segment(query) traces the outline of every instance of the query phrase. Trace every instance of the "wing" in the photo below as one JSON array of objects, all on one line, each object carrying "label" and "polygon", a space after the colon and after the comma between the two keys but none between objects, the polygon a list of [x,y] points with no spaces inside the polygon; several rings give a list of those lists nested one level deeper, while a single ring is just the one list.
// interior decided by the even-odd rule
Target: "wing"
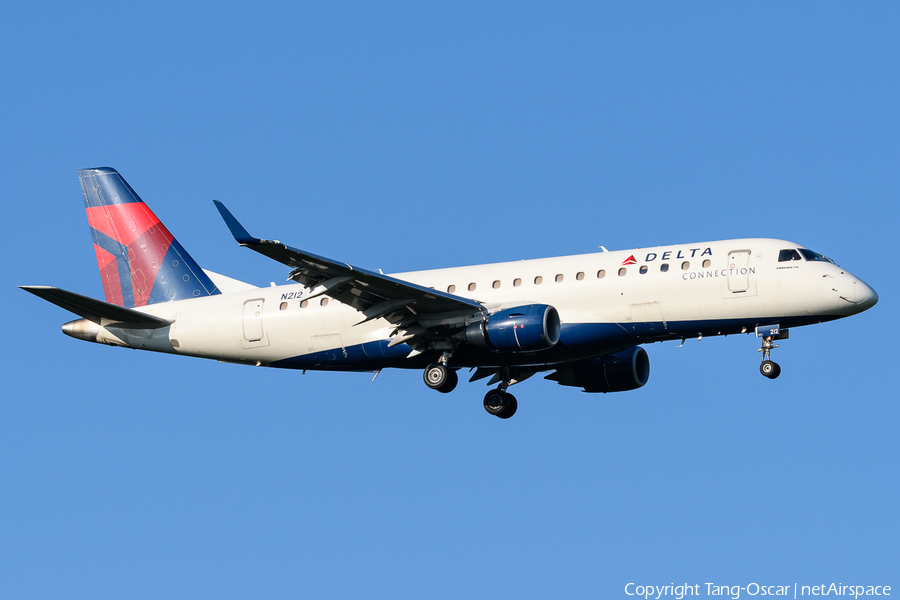
[{"label": "wing", "polygon": [[311,294],[306,299],[324,295],[361,311],[363,318],[358,324],[383,317],[396,328],[390,345],[406,342],[416,350],[421,350],[422,341],[441,336],[465,326],[484,311],[482,304],[476,301],[422,286],[293,248],[278,241],[261,239],[251,236],[221,202],[213,201],[236,241],[240,244],[292,268],[289,278],[311,289]]}]

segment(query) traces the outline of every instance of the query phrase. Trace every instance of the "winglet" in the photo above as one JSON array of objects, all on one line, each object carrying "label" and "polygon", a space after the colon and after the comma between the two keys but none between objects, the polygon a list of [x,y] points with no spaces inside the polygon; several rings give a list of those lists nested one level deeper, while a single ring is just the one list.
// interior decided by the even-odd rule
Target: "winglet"
[{"label": "winglet", "polygon": [[260,244],[262,240],[252,237],[247,231],[237,220],[227,208],[220,201],[212,200],[230,231],[237,242],[242,245],[251,244]]}]

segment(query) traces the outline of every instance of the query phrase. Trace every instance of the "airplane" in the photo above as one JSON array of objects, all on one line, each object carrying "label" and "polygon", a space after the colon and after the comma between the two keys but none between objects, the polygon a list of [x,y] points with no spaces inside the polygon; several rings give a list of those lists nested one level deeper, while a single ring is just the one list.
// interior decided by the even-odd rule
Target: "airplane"
[{"label": "airplane", "polygon": [[798,244],[778,239],[737,239],[528,260],[385,275],[251,235],[221,202],[213,201],[236,243],[288,266],[290,284],[262,288],[202,269],[114,168],[79,169],[78,173],[106,301],[102,301],[50,286],[19,287],[82,318],[63,324],[63,333],[84,341],[248,365],[303,370],[378,372],[386,368],[422,369],[425,385],[444,394],[457,387],[459,369],[474,370],[469,382],[490,378],[483,402],[486,412],[505,420],[517,413],[518,401],[507,388],[541,372],[549,380],[596,394],[634,390],[647,384],[651,365],[642,344],[743,333],[761,338],[761,374],[775,380],[782,370],[769,356],[792,328],[848,317],[873,307],[879,298],[872,288],[828,258]]}]

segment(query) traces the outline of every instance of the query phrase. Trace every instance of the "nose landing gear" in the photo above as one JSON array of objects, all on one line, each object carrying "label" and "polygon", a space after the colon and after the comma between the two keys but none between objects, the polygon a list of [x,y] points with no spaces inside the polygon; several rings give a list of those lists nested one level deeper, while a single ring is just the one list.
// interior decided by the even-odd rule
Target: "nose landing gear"
[{"label": "nose landing gear", "polygon": [[764,376],[770,379],[776,379],[781,373],[781,366],[770,359],[770,352],[779,345],[772,342],[775,340],[788,339],[789,333],[788,329],[781,330],[778,325],[757,328],[757,337],[763,337],[762,346],[757,352],[763,352],[762,361],[760,367],[760,373]]},{"label": "nose landing gear", "polygon": [[760,371],[762,375],[768,378],[773,379],[777,378],[781,372],[781,368],[778,364],[773,361],[769,360],[764,360],[760,366]]}]

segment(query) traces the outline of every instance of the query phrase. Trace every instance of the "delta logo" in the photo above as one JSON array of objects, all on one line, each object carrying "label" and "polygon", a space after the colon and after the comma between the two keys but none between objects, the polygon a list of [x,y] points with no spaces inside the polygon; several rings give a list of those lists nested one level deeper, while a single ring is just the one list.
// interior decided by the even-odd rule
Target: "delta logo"
[{"label": "delta logo", "polygon": [[635,255],[631,255],[624,261],[623,261],[622,265],[630,265],[637,264],[637,262],[634,256]]}]

